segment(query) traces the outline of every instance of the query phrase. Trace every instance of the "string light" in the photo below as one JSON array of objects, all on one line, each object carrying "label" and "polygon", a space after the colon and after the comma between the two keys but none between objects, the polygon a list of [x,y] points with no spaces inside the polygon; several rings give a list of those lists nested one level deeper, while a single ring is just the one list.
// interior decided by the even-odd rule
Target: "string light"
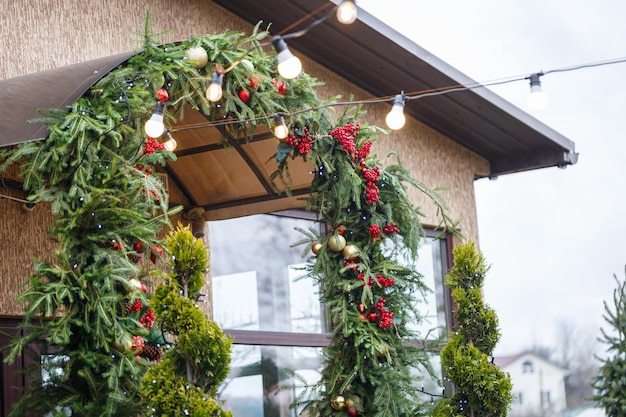
[{"label": "string light", "polygon": [[153,138],[157,138],[161,136],[165,131],[165,127],[163,121],[163,117],[166,105],[165,102],[158,101],[155,108],[154,112],[150,118],[145,124],[144,128],[146,135]]},{"label": "string light", "polygon": [[544,73],[536,73],[532,74],[528,77],[530,80],[530,92],[527,98],[527,104],[530,109],[538,111],[542,110],[546,108],[548,99],[546,94],[542,91],[540,77]]},{"label": "string light", "polygon": [[338,7],[336,13],[337,18],[340,23],[345,24],[351,24],[357,19],[358,11],[355,1],[349,0],[344,0]]},{"label": "string light", "polygon": [[285,123],[284,116],[281,114],[276,114],[274,117],[275,126],[274,127],[274,135],[279,139],[285,139],[288,135],[289,131],[288,128]]},{"label": "string light", "polygon": [[214,71],[212,75],[210,83],[206,91],[205,97],[211,102],[215,102],[219,101],[222,97],[223,91],[222,87],[223,83],[223,73],[218,71]]},{"label": "string light", "polygon": [[302,64],[299,58],[298,58],[292,54],[282,36],[276,36],[272,39],[272,43],[277,53],[278,64],[277,69],[281,76],[287,79],[292,79],[297,77],[300,73],[302,69]]},{"label": "string light", "polygon": [[386,123],[389,128],[393,130],[398,130],[402,128],[406,122],[406,118],[404,114],[404,107],[405,103],[404,98],[404,93],[395,96],[394,102],[392,107],[390,111],[386,117]]},{"label": "string light", "polygon": [[170,152],[174,152],[176,150],[177,146],[177,141],[172,137],[171,132],[169,129],[166,133],[166,135],[168,139],[164,142],[164,149]]}]

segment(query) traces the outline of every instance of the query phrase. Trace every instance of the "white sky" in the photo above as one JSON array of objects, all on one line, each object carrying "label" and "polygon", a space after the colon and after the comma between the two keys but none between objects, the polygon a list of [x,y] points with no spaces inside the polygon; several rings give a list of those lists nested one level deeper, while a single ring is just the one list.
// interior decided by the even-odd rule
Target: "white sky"
[{"label": "white sky", "polygon": [[[626,136],[623,132],[626,118],[626,63],[550,74],[541,78],[543,90],[549,97],[548,109],[532,113],[524,104],[529,88],[528,81],[493,87],[493,91],[575,142],[580,155],[578,164],[563,170],[552,168],[503,176],[496,181],[482,180],[476,182],[476,188],[481,249],[492,267],[486,279],[485,299],[498,313],[503,336],[495,354],[514,353],[534,345],[553,346],[557,344],[555,333],[562,322],[587,330],[592,338],[605,323],[602,318],[604,300],[611,302],[615,283],[613,275],[623,278],[626,261],[626,163]],[[359,0],[357,4],[436,56],[477,81],[481,82],[617,58],[626,57],[626,3],[621,0],[601,0],[594,2],[578,0],[475,1]]]}]

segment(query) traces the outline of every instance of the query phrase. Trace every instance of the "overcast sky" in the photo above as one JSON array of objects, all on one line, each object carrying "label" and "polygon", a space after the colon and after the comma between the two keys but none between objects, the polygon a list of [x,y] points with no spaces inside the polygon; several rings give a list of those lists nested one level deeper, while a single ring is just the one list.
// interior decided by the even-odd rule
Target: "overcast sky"
[{"label": "overcast sky", "polygon": [[[596,335],[600,326],[605,326],[602,316],[604,299],[611,301],[615,286],[614,273],[623,280],[626,261],[626,137],[624,133],[626,116],[626,63],[544,75],[540,81],[549,98],[548,108],[535,113],[526,107],[528,81],[493,87],[493,91],[575,142],[580,155],[578,163],[565,169],[552,168],[503,176],[496,181],[480,180],[475,183],[481,248],[491,267],[485,283],[485,300],[498,312],[503,336],[495,354],[512,354],[534,345],[557,346],[559,340],[554,336],[563,322]],[[622,0],[602,0],[591,2],[579,0],[473,1],[359,0],[358,5],[385,22],[437,57],[479,82],[626,57],[626,3]]]}]

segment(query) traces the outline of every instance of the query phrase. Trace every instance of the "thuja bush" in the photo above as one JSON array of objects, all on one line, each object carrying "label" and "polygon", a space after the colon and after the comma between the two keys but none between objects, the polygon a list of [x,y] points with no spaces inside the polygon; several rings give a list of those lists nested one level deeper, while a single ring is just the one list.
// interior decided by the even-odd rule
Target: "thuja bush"
[{"label": "thuja bush", "polygon": [[208,261],[207,251],[201,240],[194,237],[189,228],[180,225],[167,239],[167,248],[172,258],[168,261],[169,273],[163,277],[165,282],[157,286],[152,301],[155,314],[164,332],[172,340],[161,361],[151,367],[145,375],[139,392],[148,404],[145,415],[174,417],[181,416],[231,416],[230,412],[224,411],[216,399],[218,385],[225,379],[229,370],[231,339],[199,309],[196,301],[204,284],[204,274],[207,269]]}]

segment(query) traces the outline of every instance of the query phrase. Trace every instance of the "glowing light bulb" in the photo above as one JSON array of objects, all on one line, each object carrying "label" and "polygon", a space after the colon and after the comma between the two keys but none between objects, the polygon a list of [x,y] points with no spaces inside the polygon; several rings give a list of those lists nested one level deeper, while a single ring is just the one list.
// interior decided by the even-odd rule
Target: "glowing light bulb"
[{"label": "glowing light bulb", "polygon": [[206,91],[206,98],[211,102],[215,102],[219,101],[222,97],[223,91],[222,87],[223,83],[223,73],[217,72],[213,72],[210,83]]},{"label": "glowing light bulb", "polygon": [[289,130],[285,123],[284,117],[281,115],[276,115],[274,118],[275,125],[274,128],[274,135],[279,139],[283,139],[287,137],[289,133]]},{"label": "glowing light bulb", "polygon": [[287,79],[292,79],[297,77],[300,73],[302,69],[302,64],[299,58],[298,58],[291,53],[286,43],[281,36],[276,36],[272,39],[272,43],[276,50],[278,59],[277,70],[281,76]]},{"label": "glowing light bulb", "polygon": [[339,6],[336,13],[337,18],[340,23],[345,24],[350,24],[354,22],[357,18],[358,12],[357,7],[355,1],[349,0],[344,0]]},{"label": "glowing light bulb", "polygon": [[402,128],[406,122],[406,118],[404,114],[404,99],[402,94],[397,94],[394,100],[394,103],[390,111],[386,117],[386,123],[389,128],[393,130],[397,130]]},{"label": "glowing light bulb", "polygon": [[157,102],[154,112],[148,121],[144,124],[144,130],[147,136],[154,138],[160,137],[165,131],[165,127],[163,122],[163,118],[165,107],[165,102]]},{"label": "glowing light bulb", "polygon": [[168,130],[167,135],[168,139],[164,142],[164,149],[170,152],[174,152],[176,150],[177,146],[177,142],[172,136],[170,132]]},{"label": "glowing light bulb", "polygon": [[530,75],[530,92],[527,98],[527,104],[530,109],[537,111],[545,109],[547,106],[548,99],[546,94],[542,91],[540,79],[542,74],[538,73]]}]

